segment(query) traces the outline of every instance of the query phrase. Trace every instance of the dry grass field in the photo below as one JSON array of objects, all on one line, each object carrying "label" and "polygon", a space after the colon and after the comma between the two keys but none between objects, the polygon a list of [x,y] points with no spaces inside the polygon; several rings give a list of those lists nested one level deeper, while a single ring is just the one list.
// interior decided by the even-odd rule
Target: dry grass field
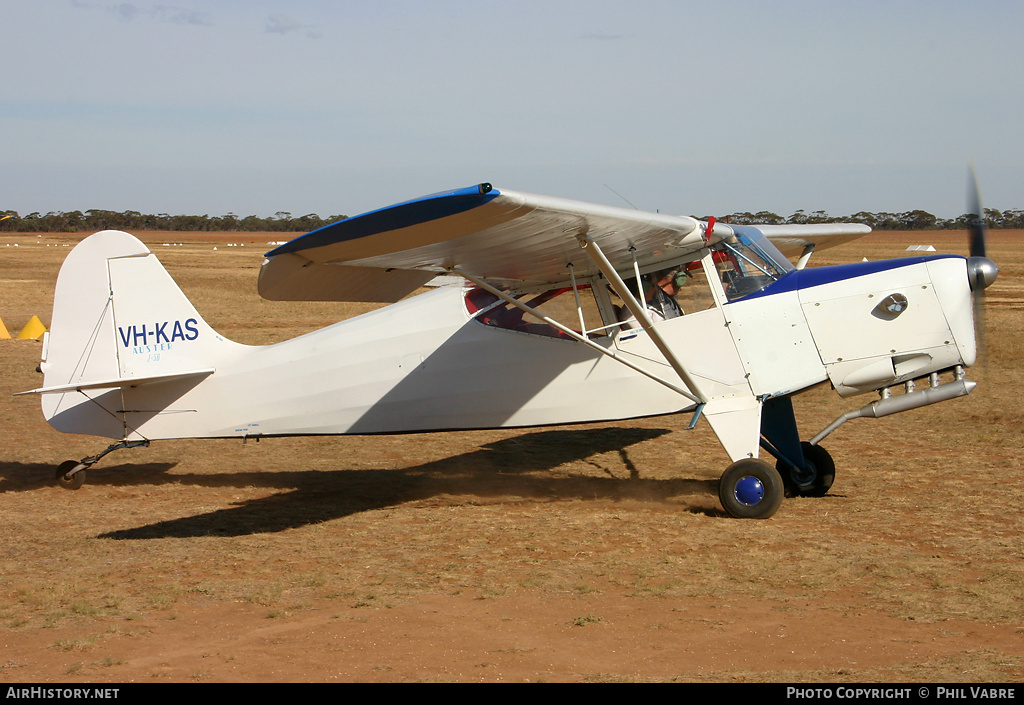
[{"label": "dry grass field", "polygon": [[[670,417],[576,427],[375,437],[165,442],[109,455],[91,470],[81,491],[63,491],[52,483],[56,464],[100,452],[106,440],[57,434],[41,419],[38,398],[10,395],[39,385],[40,342],[0,339],[0,528],[0,682],[469,681],[1021,682],[1024,678],[1024,494],[1020,489],[1024,438],[1020,364],[1024,341],[1024,232],[992,232],[989,251],[1003,271],[988,293],[986,355],[967,375],[980,383],[972,396],[883,419],[850,421],[825,441],[837,464],[837,480],[826,498],[789,499],[768,522],[726,518],[718,503],[715,484],[728,461],[705,423],[686,433],[686,419]],[[142,234],[211,325],[229,338],[252,344],[282,340],[365,310],[354,305],[273,303],[259,299],[254,286],[267,235]],[[13,334],[35,313],[48,325],[55,277],[73,236],[0,236],[0,316]],[[814,264],[903,256],[909,244],[933,244],[941,252],[966,253],[965,233],[879,233],[812,258]],[[807,437],[869,397],[842,400],[825,387],[796,398],[797,417]]]}]

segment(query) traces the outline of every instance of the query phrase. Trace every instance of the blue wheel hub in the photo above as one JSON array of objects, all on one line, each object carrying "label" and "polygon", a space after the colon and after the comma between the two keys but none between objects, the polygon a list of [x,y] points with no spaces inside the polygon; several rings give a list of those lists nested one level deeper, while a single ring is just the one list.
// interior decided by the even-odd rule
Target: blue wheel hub
[{"label": "blue wheel hub", "polygon": [[753,506],[761,502],[765,495],[765,489],[761,480],[754,476],[746,475],[735,482],[733,490],[734,494],[738,502],[747,506]]}]

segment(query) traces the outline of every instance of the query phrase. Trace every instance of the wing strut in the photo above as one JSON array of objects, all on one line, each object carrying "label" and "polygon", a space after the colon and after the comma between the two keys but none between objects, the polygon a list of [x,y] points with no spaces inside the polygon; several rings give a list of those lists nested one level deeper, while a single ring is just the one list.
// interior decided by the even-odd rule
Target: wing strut
[{"label": "wing strut", "polygon": [[807,243],[805,246],[795,266],[797,270],[804,269],[815,249],[815,243]]},{"label": "wing strut", "polygon": [[704,401],[686,390],[616,355],[614,351],[605,348],[595,343],[588,338],[546,316],[519,300],[496,288],[479,278],[456,267],[451,267],[450,271],[469,280],[479,287],[552,326],[576,340],[585,344],[596,351],[613,359],[631,369],[663,385],[696,403],[703,405]]},{"label": "wing strut", "polygon": [[612,287],[651,338],[666,360],[684,383],[695,395],[686,392],[685,396],[701,404],[707,401],[698,386],[653,324],[644,306],[635,298],[596,242],[588,235],[582,233],[577,236],[581,246],[588,254],[608,280]]}]

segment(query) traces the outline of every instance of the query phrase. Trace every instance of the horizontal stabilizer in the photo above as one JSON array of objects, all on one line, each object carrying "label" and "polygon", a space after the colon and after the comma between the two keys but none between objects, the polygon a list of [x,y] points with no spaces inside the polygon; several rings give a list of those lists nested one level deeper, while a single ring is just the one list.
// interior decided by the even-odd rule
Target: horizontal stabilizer
[{"label": "horizontal stabilizer", "polygon": [[114,379],[75,383],[63,385],[47,387],[16,393],[15,396],[32,394],[62,393],[90,389],[104,389],[134,387],[149,384],[187,378],[204,377],[214,373],[216,369],[208,369],[177,373],[158,375],[147,377],[125,377]]}]

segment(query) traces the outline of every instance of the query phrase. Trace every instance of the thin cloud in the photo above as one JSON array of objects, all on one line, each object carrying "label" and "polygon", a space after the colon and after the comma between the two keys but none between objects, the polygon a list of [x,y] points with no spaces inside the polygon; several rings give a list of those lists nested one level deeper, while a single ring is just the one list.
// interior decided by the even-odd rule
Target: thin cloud
[{"label": "thin cloud", "polygon": [[283,35],[299,32],[310,38],[317,38],[322,35],[318,32],[316,32],[313,25],[302,24],[288,15],[278,14],[269,16],[267,22],[265,29],[265,33],[275,33]]},{"label": "thin cloud", "polygon": [[182,7],[166,5],[155,5],[152,11],[155,18],[159,21],[164,21],[179,24],[183,24],[203,26],[210,26],[213,24],[208,13],[192,10]]},{"label": "thin cloud", "polygon": [[[105,5],[106,10],[116,15],[124,21],[131,22],[141,18],[148,19],[158,22],[186,25],[203,26],[213,26],[209,13],[194,10],[181,6],[160,4],[154,5],[126,2]],[[77,2],[76,6],[86,8],[91,7]]]}]

